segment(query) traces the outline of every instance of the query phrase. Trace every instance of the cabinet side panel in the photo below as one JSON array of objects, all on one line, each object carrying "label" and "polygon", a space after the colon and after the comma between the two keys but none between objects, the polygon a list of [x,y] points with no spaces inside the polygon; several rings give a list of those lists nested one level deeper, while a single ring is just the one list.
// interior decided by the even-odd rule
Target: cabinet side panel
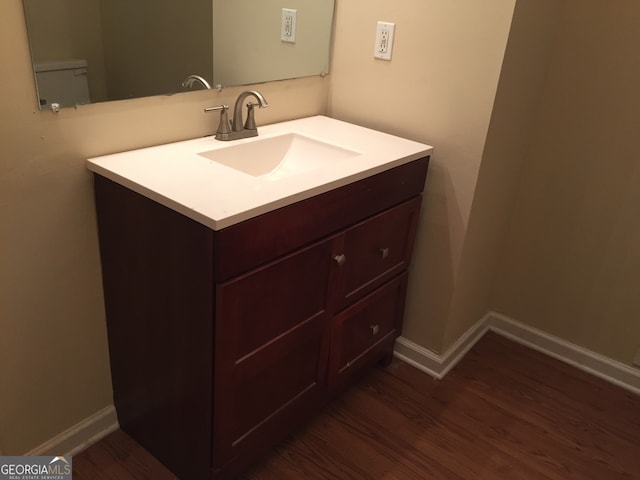
[{"label": "cabinet side panel", "polygon": [[114,398],[121,427],[181,478],[199,480],[208,478],[211,459],[212,360],[213,336],[212,234],[207,228],[111,181],[95,175],[96,196]]}]

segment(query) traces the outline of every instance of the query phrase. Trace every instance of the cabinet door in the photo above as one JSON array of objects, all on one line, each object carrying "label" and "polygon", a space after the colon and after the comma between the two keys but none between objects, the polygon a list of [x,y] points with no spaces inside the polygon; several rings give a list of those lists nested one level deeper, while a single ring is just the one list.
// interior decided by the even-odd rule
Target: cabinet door
[{"label": "cabinet door", "polygon": [[415,197],[414,199],[399,205],[356,225],[345,232],[342,256],[338,255],[341,265],[338,269],[339,273],[339,286],[337,290],[336,311],[352,303],[407,268],[410,262],[418,216],[422,197]]},{"label": "cabinet door", "polygon": [[331,267],[332,238],[295,253],[232,281],[216,286],[216,339],[214,391],[214,468],[219,468],[234,457],[273,441],[286,434],[301,415],[309,409],[318,397],[316,393],[326,377],[326,359],[328,355],[329,317],[325,307]]},{"label": "cabinet door", "polygon": [[391,352],[393,344],[401,329],[404,312],[404,304],[408,274],[406,271],[349,307],[334,318],[332,327],[330,360],[329,381],[331,387],[340,384],[362,368],[381,359],[383,355]]}]

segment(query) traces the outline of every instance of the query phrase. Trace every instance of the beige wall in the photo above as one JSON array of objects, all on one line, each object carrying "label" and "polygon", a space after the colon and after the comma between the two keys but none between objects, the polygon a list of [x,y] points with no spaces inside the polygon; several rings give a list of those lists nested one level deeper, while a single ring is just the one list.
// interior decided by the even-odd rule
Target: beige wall
[{"label": "beige wall", "polygon": [[452,297],[450,312],[445,331],[444,340],[445,347],[451,344],[486,314],[491,307],[492,281],[495,275],[497,259],[502,252],[504,239],[529,141],[533,114],[537,105],[548,66],[550,53],[553,49],[565,0],[518,0],[515,9],[489,128],[484,149],[462,254],[456,288]]},{"label": "beige wall", "polygon": [[[207,91],[83,106],[56,114],[37,111],[21,0],[0,1],[0,17],[3,26],[0,30],[0,76],[4,82],[0,95],[4,113],[0,117],[0,330],[0,450],[5,454],[22,454],[112,403],[96,229],[91,178],[84,165],[86,157],[211,134],[217,125],[217,116],[203,113],[203,107],[232,102],[241,89],[229,89],[222,92]],[[328,79],[315,78],[259,85],[271,106],[256,113],[258,124],[327,112]]]},{"label": "beige wall", "polygon": [[[515,1],[495,0],[484,1],[406,0],[387,2],[380,0],[337,1],[335,44],[332,68],[331,113],[335,117],[428,143],[436,147],[432,157],[411,275],[405,326],[403,336],[433,351],[442,351],[452,296],[458,287],[458,275],[478,175]],[[373,59],[373,45],[377,20],[396,22],[396,32],[392,62]]]},{"label": "beige wall", "polygon": [[597,0],[569,0],[537,113],[513,216],[496,279],[493,307],[502,313],[627,364],[640,346],[640,159],[637,143],[640,130],[640,65],[638,54],[640,39],[640,4],[635,0],[608,2]]},{"label": "beige wall", "polygon": [[[334,0],[260,0],[235,0],[233,1],[215,1],[213,7],[214,83],[224,85],[243,85],[253,82],[316,75],[329,72],[329,54],[331,39],[331,27],[334,10]],[[297,9],[296,43],[281,42],[280,37],[282,8]]]}]

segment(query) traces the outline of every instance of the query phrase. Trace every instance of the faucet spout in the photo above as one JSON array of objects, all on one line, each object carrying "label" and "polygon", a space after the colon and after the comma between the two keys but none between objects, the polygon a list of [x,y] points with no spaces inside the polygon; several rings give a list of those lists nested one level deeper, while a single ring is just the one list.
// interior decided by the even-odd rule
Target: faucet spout
[{"label": "faucet spout", "polygon": [[211,89],[211,87],[209,83],[202,77],[198,75],[189,75],[181,84],[183,88],[191,88],[195,84],[193,83],[198,83],[202,85],[203,87],[207,89]]},{"label": "faucet spout", "polygon": [[259,108],[265,108],[269,106],[268,102],[260,92],[253,90],[243,92],[239,95],[235,103],[234,107],[234,111],[232,125],[232,130],[235,132],[240,132],[245,130],[242,117],[242,108],[244,100],[248,97],[251,96],[255,97],[258,102]]}]

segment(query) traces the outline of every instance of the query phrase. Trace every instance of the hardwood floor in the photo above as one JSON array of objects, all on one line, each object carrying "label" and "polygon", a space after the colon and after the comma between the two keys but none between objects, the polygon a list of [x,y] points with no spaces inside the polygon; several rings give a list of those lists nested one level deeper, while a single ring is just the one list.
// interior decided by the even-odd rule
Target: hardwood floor
[{"label": "hardwood floor", "polygon": [[[481,340],[444,380],[438,381],[397,360],[385,369],[377,369],[325,409],[323,413],[280,445],[244,476],[243,480],[354,479],[397,480],[431,479],[435,480],[478,479],[485,480],[570,479],[599,480],[640,479],[640,397],[632,394],[576,369],[491,333]],[[123,432],[119,431],[73,458],[74,480],[163,480],[176,478]]]}]

